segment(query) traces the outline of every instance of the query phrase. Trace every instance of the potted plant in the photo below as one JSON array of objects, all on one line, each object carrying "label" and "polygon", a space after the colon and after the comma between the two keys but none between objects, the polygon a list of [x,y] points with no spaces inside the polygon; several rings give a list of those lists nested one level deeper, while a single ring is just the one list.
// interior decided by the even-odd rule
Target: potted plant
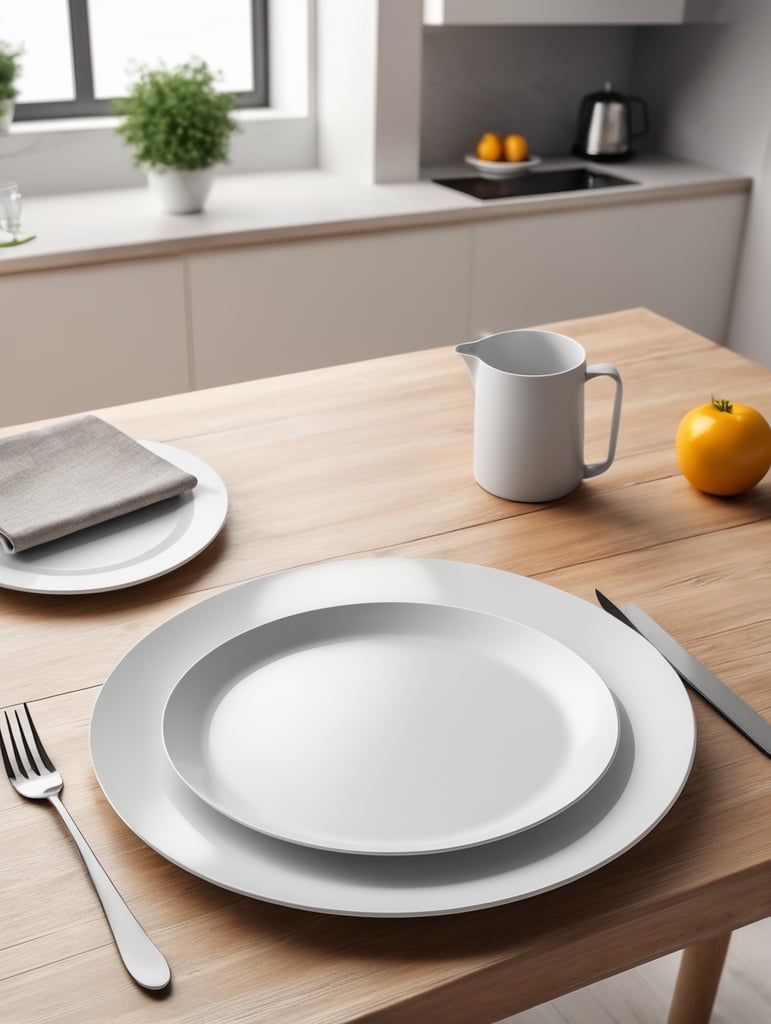
[{"label": "potted plant", "polygon": [[231,114],[235,101],[233,94],[216,91],[217,77],[203,60],[196,58],[170,69],[163,66],[157,69],[140,68],[128,97],[113,101],[113,108],[125,118],[116,130],[134,150],[134,163],[145,171],[150,188],[167,211],[173,213],[192,213],[202,210],[214,178],[216,165],[228,161],[230,136],[238,127]]},{"label": "potted plant", "polygon": [[0,134],[7,134],[14,115],[15,99],[18,93],[15,83],[21,69],[20,61],[21,51],[14,49],[7,43],[0,41]]}]

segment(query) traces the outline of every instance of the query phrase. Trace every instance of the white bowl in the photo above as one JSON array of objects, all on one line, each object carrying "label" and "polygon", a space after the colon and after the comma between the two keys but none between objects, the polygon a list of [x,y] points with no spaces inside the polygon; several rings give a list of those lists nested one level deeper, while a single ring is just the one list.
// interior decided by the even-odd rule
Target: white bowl
[{"label": "white bowl", "polygon": [[471,154],[467,154],[464,158],[466,162],[478,170],[483,178],[496,179],[514,177],[527,173],[541,162],[541,158],[533,154],[527,159],[519,162],[491,161],[481,159]]}]

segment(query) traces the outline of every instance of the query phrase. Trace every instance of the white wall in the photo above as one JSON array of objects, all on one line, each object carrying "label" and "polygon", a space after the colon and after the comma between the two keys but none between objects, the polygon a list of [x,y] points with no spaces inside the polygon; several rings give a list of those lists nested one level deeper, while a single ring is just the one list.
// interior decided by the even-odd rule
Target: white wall
[{"label": "white wall", "polygon": [[375,183],[416,180],[418,176],[419,96],[420,91],[422,10],[419,0],[339,0],[317,0],[317,70],[318,166],[361,183]]},{"label": "white wall", "polygon": [[663,152],[751,176],[753,180],[744,244],[739,266],[727,338],[728,346],[771,367],[771,158],[771,4],[766,0],[723,0],[735,20],[720,26],[687,26],[670,29],[639,29],[633,78],[634,88],[649,100],[655,131],[650,142]]}]

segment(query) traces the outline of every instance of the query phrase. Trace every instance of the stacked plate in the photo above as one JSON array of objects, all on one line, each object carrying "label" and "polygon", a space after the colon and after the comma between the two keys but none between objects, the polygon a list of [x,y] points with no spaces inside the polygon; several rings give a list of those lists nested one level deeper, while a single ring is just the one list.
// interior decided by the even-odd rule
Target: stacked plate
[{"label": "stacked plate", "polygon": [[565,884],[621,854],[654,827],[676,800],[690,770],[696,736],[690,702],[675,672],[643,639],[596,607],[538,582],[501,571],[453,562],[385,558],[327,563],[277,574],[220,593],[163,624],[131,650],[107,680],[96,703],[91,728],[92,759],[100,784],[118,814],[144,841],[176,864],[218,885],[273,902],[325,912],[371,916],[414,916],[456,913],[516,900]]}]

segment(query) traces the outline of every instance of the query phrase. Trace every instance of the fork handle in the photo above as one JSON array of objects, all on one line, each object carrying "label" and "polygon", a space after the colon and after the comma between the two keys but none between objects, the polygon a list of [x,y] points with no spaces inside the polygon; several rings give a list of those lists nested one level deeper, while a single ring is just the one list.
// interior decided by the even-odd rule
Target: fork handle
[{"label": "fork handle", "polygon": [[165,958],[152,942],[134,916],[106,873],[64,805],[55,793],[47,798],[57,810],[73,838],[98,895],[122,960],[129,973],[140,986],[152,990],[164,989],[171,980],[170,968]]}]

